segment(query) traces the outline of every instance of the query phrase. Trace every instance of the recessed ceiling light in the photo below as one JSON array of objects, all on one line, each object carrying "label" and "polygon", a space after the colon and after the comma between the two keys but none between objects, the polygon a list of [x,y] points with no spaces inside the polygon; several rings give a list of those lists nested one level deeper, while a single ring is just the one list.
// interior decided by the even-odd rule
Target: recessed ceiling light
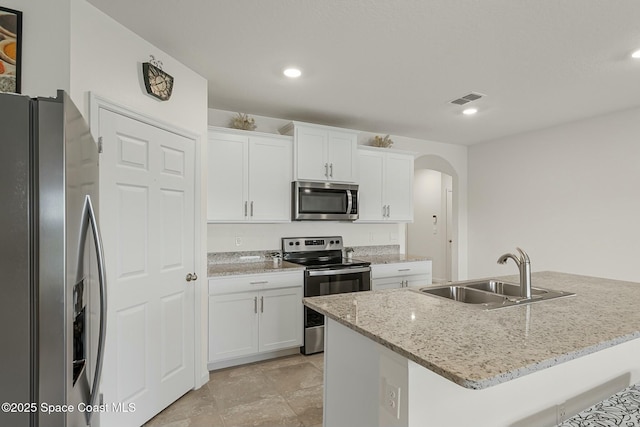
[{"label": "recessed ceiling light", "polygon": [[465,115],[473,115],[477,113],[479,111],[475,108],[468,108],[464,110],[461,112]]},{"label": "recessed ceiling light", "polygon": [[296,78],[300,77],[302,73],[300,69],[296,68],[286,68],[283,72],[284,75],[290,78]]},{"label": "recessed ceiling light", "polygon": [[636,59],[640,59],[640,50],[636,50],[638,51],[633,52],[631,56],[632,58]]}]

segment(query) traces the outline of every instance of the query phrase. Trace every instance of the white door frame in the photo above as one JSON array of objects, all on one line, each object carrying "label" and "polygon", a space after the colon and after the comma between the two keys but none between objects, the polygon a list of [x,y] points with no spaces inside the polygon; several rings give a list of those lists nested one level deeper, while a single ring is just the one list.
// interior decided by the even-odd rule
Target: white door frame
[{"label": "white door frame", "polygon": [[202,232],[204,218],[202,214],[202,199],[201,195],[202,187],[202,169],[200,160],[202,156],[201,136],[195,133],[166,122],[137,112],[123,105],[96,94],[89,92],[89,119],[90,127],[93,137],[97,141],[99,136],[95,133],[99,128],[99,110],[104,109],[147,124],[195,141],[195,158],[196,158],[194,175],[195,179],[194,188],[194,268],[201,280],[193,281],[194,291],[194,369],[194,388],[199,388],[209,381],[209,373],[206,367],[206,360],[202,357],[203,345],[202,340],[203,326],[207,324],[207,319],[202,317],[207,314],[203,312],[201,303],[203,291],[207,289],[207,273],[206,264],[202,259]]}]

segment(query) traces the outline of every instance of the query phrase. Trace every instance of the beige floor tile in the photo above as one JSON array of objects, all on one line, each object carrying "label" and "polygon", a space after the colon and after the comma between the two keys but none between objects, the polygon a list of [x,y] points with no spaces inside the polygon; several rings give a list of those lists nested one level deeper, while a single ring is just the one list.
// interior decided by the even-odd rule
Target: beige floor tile
[{"label": "beige floor tile", "polygon": [[324,357],[321,353],[312,356],[296,355],[211,372],[209,382],[198,390],[190,391],[147,423],[145,427],[309,427],[322,427],[322,410]]},{"label": "beige floor tile", "polygon": [[235,367],[220,369],[222,370],[211,371],[209,377],[210,381],[216,378],[228,379],[240,376],[249,375],[253,374],[262,370],[259,364],[248,364],[244,365]]},{"label": "beige floor tile", "polygon": [[187,422],[189,417],[204,415],[212,416],[218,413],[216,402],[214,398],[207,387],[203,386],[201,389],[192,391],[188,393],[154,417],[144,426],[148,427],[173,426],[177,427],[188,426]]},{"label": "beige floor tile", "polygon": [[187,425],[190,427],[225,427],[222,417],[218,414],[211,414],[207,415],[202,415],[191,417],[188,420],[189,424]]},{"label": "beige floor tile", "polygon": [[[184,420],[174,421],[160,424],[156,424],[154,425],[165,427],[188,427],[190,426],[189,421],[188,419],[182,419]],[[146,427],[150,424],[145,424]]]},{"label": "beige floor tile", "polygon": [[312,387],[285,393],[282,395],[296,414],[302,423],[306,426],[313,426],[322,423],[323,415],[323,385]]},{"label": "beige floor tile", "polygon": [[218,407],[221,411],[240,405],[247,404],[267,398],[278,396],[278,392],[261,371],[258,370],[251,374],[217,378],[215,375],[208,384],[209,389],[214,397]]},{"label": "beige floor tile", "polygon": [[262,371],[272,369],[289,366],[297,365],[308,361],[306,356],[299,354],[295,355],[287,356],[266,361],[260,362],[256,364]]},{"label": "beige floor tile", "polygon": [[265,376],[269,379],[278,392],[284,393],[320,385],[323,383],[323,373],[319,369],[309,362],[277,368],[264,371]]},{"label": "beige floor tile", "polygon": [[237,406],[221,412],[222,417],[226,427],[305,427],[286,402],[281,396],[277,395],[265,399],[247,404]]},{"label": "beige floor tile", "polygon": [[308,361],[318,368],[322,370],[324,370],[324,353],[319,353],[313,355],[307,356]]}]

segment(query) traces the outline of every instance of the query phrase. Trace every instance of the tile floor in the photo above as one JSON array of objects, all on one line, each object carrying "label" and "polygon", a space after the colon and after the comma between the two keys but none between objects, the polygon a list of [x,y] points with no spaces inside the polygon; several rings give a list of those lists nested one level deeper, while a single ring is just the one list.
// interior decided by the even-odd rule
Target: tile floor
[{"label": "tile floor", "polygon": [[258,427],[322,427],[323,375],[323,353],[310,356],[296,355],[211,372],[209,382],[198,390],[190,391],[147,423],[144,427]]}]

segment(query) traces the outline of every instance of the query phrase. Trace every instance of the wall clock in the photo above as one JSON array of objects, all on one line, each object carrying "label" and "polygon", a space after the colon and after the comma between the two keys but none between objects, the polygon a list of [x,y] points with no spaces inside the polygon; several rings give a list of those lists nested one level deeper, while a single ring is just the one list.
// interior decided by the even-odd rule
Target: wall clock
[{"label": "wall clock", "polygon": [[146,90],[148,94],[157,98],[163,101],[167,100],[171,97],[174,81],[173,77],[165,72],[160,68],[149,62],[142,63],[143,77]]}]

